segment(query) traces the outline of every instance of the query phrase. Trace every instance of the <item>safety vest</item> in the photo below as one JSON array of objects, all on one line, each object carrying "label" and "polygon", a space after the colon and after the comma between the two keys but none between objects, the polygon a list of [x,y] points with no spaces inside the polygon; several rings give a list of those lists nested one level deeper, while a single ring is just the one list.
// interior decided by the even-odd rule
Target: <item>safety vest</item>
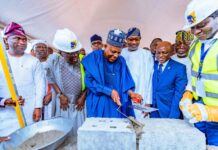
[{"label": "safety vest", "polygon": [[[203,98],[204,105],[205,104],[209,106],[218,106],[218,39],[211,47],[206,56],[203,62],[202,70],[201,74],[201,78],[204,84],[205,92],[206,92],[206,96],[207,97]],[[192,63],[192,70],[191,74],[192,78],[192,84],[193,96],[195,100],[198,100],[199,98],[196,94],[196,84],[198,73],[199,66],[200,62],[201,50],[202,43],[198,40],[196,40],[192,45],[189,52],[189,56]]]},{"label": "safety vest", "polygon": [[[85,81],[84,83],[85,73],[84,68],[82,64],[80,63],[81,79],[82,81],[82,91],[86,90],[85,89]],[[80,62],[81,62],[84,56],[85,55],[79,54],[79,58]]]}]

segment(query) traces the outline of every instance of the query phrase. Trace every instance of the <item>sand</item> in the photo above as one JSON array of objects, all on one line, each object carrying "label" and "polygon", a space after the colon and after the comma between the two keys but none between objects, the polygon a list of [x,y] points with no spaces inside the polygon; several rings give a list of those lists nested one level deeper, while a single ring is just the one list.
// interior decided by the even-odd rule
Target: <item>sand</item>
[{"label": "sand", "polygon": [[45,145],[46,145],[51,142],[64,135],[64,132],[56,130],[51,130],[49,131],[36,133],[35,135],[25,141],[17,148],[15,149],[18,150],[32,150],[37,149],[42,146]]}]

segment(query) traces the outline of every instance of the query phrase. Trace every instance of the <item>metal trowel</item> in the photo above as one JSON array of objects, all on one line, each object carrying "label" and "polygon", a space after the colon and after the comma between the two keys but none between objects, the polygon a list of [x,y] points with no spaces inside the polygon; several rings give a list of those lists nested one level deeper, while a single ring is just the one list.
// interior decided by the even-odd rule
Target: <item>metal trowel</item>
[{"label": "metal trowel", "polygon": [[129,106],[130,108],[140,110],[140,111],[149,113],[155,111],[159,110],[156,108],[145,106],[140,105],[142,104],[133,104]]},{"label": "metal trowel", "polygon": [[120,111],[121,106],[120,105],[117,109],[118,112],[120,113],[130,121],[131,121],[132,124],[137,126],[142,127],[145,125],[135,119],[134,117],[130,116],[128,117],[127,115]]}]

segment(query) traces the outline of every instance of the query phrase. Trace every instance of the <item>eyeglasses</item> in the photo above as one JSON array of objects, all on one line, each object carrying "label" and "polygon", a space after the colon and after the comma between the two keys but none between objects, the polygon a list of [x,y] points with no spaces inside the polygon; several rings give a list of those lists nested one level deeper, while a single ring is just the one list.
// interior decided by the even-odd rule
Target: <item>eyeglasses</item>
[{"label": "eyeglasses", "polygon": [[205,26],[206,28],[207,24],[211,21],[208,19],[205,20],[198,24],[193,27],[191,27],[191,31],[198,29],[196,30],[202,30]]},{"label": "eyeglasses", "polygon": [[68,55],[75,56],[79,54],[79,51],[75,52],[67,53],[69,52],[62,52],[66,55]]},{"label": "eyeglasses", "polygon": [[132,41],[140,41],[142,39],[139,37],[137,38],[127,38],[127,40]]},{"label": "eyeglasses", "polygon": [[103,43],[99,41],[95,41],[97,42],[92,42],[92,45],[98,44],[99,45]]}]

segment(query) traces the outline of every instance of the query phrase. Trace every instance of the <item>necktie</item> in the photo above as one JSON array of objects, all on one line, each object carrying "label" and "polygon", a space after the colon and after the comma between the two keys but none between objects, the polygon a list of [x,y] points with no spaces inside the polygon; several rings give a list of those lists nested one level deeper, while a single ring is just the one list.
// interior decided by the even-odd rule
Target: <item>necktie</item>
[{"label": "necktie", "polygon": [[163,70],[162,71],[163,64],[159,64],[158,71],[158,82],[159,80],[161,75]]}]

